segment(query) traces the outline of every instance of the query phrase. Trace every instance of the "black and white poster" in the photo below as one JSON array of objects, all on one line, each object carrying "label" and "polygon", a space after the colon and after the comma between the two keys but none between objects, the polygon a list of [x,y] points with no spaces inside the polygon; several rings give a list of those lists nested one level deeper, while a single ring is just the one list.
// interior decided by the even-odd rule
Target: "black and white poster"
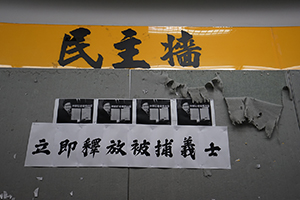
[{"label": "black and white poster", "polygon": [[230,160],[227,127],[215,126],[213,101],[205,103],[193,103],[191,99],[56,99],[54,112],[53,123],[33,123],[28,144],[25,166],[56,167],[79,167],[83,166],[108,167],[137,167],[182,168],[231,169]]},{"label": "black and white poster", "polygon": [[211,102],[199,103],[193,103],[191,99],[176,99],[177,109],[177,125],[213,125],[212,115]]},{"label": "black and white poster", "polygon": [[98,102],[97,119],[97,123],[132,123],[132,100],[126,99],[99,99]]},{"label": "black and white poster", "polygon": [[171,125],[171,104],[169,99],[137,99],[136,104],[136,123],[139,124],[162,124]]},{"label": "black and white poster", "polygon": [[55,110],[54,115],[54,121],[58,123],[91,123],[93,122],[93,118],[94,100],[92,99],[57,99],[56,102]]}]

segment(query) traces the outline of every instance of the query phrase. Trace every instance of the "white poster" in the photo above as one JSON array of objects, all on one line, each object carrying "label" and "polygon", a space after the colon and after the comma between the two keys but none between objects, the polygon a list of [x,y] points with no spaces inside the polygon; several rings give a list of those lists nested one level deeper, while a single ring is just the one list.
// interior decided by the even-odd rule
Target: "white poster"
[{"label": "white poster", "polygon": [[52,167],[79,167],[83,166],[106,167],[135,167],[158,168],[186,168],[227,169],[231,169],[230,160],[227,127],[215,126],[180,126],[158,125],[118,124],[75,124],[33,123],[28,144],[25,166]]}]

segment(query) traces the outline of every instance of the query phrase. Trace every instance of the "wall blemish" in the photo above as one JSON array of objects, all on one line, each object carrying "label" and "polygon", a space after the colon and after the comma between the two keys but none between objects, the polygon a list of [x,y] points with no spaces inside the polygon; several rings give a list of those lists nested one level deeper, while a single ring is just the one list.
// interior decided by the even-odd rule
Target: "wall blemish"
[{"label": "wall blemish", "polygon": [[275,104],[257,99],[250,97],[226,97],[225,100],[227,105],[229,116],[231,120],[233,125],[247,123],[253,124],[258,130],[264,129],[268,138],[271,138],[273,132],[280,118],[281,113],[283,106],[281,105]]},{"label": "wall blemish", "polygon": [[14,197],[6,192],[7,191],[3,191],[0,195],[0,199],[3,200],[15,200],[15,197]]}]

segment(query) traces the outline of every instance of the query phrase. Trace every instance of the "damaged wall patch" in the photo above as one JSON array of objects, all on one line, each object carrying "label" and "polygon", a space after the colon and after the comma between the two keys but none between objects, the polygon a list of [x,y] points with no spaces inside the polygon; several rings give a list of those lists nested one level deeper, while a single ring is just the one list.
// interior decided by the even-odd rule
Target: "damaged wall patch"
[{"label": "damaged wall patch", "polygon": [[246,121],[245,114],[245,98],[241,97],[243,98],[225,98],[227,104],[229,116],[231,120],[234,125],[239,124],[241,124]]},{"label": "damaged wall patch", "polygon": [[249,97],[232,97],[230,98],[225,98],[228,109],[229,116],[233,124],[241,124],[245,121],[252,124],[259,130],[265,129],[266,134],[268,138],[271,138],[272,134],[277,123],[280,117],[282,109],[282,105],[275,104],[264,101]]},{"label": "damaged wall patch", "polygon": [[222,93],[223,87],[223,83],[221,79],[218,74],[217,76],[203,86],[199,87],[189,87],[182,83],[179,83],[168,77],[167,74],[164,74],[165,84],[166,88],[167,86],[171,92],[171,93],[179,95],[184,98],[188,98],[189,96],[192,100],[194,104],[195,101],[197,103],[201,103],[209,101],[208,93],[207,89],[217,89],[221,91]]}]

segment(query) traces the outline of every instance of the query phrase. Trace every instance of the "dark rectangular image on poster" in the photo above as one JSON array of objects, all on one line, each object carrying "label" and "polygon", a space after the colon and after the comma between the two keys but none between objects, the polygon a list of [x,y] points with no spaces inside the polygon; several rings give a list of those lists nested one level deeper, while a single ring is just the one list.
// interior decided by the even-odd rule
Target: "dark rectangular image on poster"
[{"label": "dark rectangular image on poster", "polygon": [[128,99],[100,99],[98,100],[97,119],[97,123],[120,123],[131,124],[132,122],[132,100]]},{"label": "dark rectangular image on poster", "polygon": [[171,111],[170,100],[168,99],[137,99],[136,116],[136,123],[139,124],[162,124],[171,125]]},{"label": "dark rectangular image on poster", "polygon": [[192,103],[192,99],[176,99],[177,109],[177,124],[180,125],[207,125],[211,126],[213,124],[212,121],[212,117],[211,106],[210,102],[200,103]]},{"label": "dark rectangular image on poster", "polygon": [[92,123],[93,119],[94,100],[92,99],[58,99],[57,114],[55,119],[56,123]]}]

